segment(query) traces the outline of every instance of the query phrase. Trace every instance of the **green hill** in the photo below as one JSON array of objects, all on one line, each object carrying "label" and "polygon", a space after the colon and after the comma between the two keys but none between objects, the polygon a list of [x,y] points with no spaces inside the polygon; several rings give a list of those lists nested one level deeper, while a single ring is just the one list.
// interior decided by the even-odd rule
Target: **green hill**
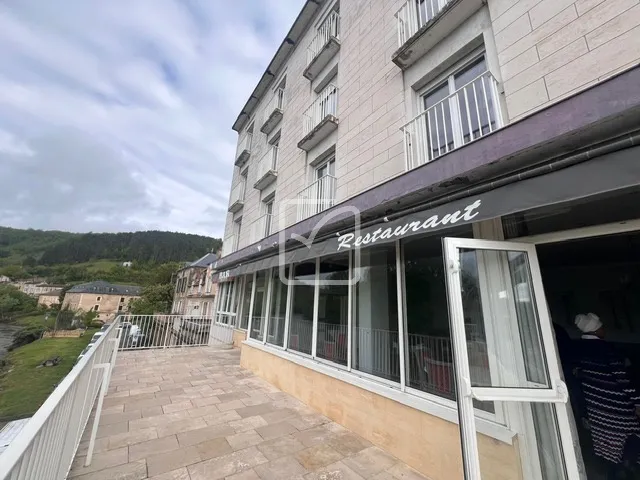
[{"label": "green hill", "polygon": [[24,230],[4,227],[0,227],[0,266],[15,265],[31,266],[40,265],[75,264],[105,260],[120,262],[125,261],[148,263],[161,263],[194,260],[211,251],[216,251],[220,248],[222,241],[216,238],[182,233],[153,231],[126,233],[92,233],[80,234],[56,231]]}]

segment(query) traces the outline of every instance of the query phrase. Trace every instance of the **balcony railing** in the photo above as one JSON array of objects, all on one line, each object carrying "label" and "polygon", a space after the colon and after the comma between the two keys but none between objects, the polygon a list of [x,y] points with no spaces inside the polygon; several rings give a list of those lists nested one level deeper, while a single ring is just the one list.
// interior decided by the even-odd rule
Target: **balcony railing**
[{"label": "balcony railing", "polygon": [[329,84],[318,96],[311,106],[303,113],[303,136],[306,136],[312,132],[323,120],[329,116],[337,117],[338,97],[338,89],[334,84]]},{"label": "balcony railing", "polygon": [[398,33],[398,43],[400,48],[410,38],[418,32],[423,26],[437,15],[451,0],[408,0],[399,10],[396,14]]},{"label": "balcony railing", "polygon": [[237,150],[236,156],[235,165],[239,166],[246,162],[250,156],[252,143],[252,133],[247,132],[240,137]]},{"label": "balcony railing", "polygon": [[273,214],[265,214],[260,217],[253,223],[252,234],[252,243],[255,243],[269,236],[273,231]]},{"label": "balcony railing", "polygon": [[337,180],[334,176],[326,175],[312,183],[298,194],[298,200],[297,221],[303,220],[330,208],[334,205]]},{"label": "balcony railing", "polygon": [[332,38],[339,39],[340,27],[340,17],[338,13],[334,11],[327,18],[318,29],[317,33],[309,46],[307,52],[307,65],[309,66],[315,60]]},{"label": "balcony railing", "polygon": [[265,108],[264,122],[260,130],[264,133],[267,134],[271,133],[275,127],[282,119],[284,106],[284,89],[282,88],[277,89],[272,98]]},{"label": "balcony railing", "polygon": [[269,149],[260,159],[257,165],[257,179],[253,187],[261,190],[273,182],[277,176],[277,169],[278,147],[274,145],[269,148]]},{"label": "balcony railing", "polygon": [[429,108],[402,127],[405,141],[405,157],[407,170],[415,168],[468,143],[491,133],[503,125],[498,98],[498,83],[489,72],[485,72],[444,99]]},{"label": "balcony railing", "polygon": [[229,211],[233,213],[237,212],[244,206],[245,188],[245,182],[243,181],[239,183],[232,189],[230,198]]}]

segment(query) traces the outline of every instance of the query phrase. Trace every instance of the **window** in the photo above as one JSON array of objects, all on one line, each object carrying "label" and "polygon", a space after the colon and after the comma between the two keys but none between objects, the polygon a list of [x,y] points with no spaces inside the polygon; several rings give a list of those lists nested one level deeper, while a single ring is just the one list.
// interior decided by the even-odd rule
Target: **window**
[{"label": "window", "polygon": [[97,302],[100,302],[101,301],[101,297],[99,295],[96,299]]},{"label": "window", "polygon": [[427,141],[430,159],[436,158],[475,139],[482,137],[499,127],[497,102],[494,93],[494,80],[488,72],[485,57],[483,53],[462,68],[448,76],[444,81],[427,91],[422,97],[422,103],[426,116],[425,121],[427,133]]},{"label": "window", "polygon": [[335,176],[335,157],[333,154],[328,161],[324,162],[321,166],[317,167],[315,172],[316,180],[320,180],[327,176]]},{"label": "window", "polygon": [[251,298],[252,294],[253,284],[253,274],[245,276],[245,284],[241,307],[241,318],[239,328],[245,330],[248,328]]},{"label": "window", "polygon": [[118,311],[122,311],[124,307],[123,305],[119,305],[118,307]]},{"label": "window", "polygon": [[95,305],[94,307],[94,311],[98,311],[99,309],[99,305]]},{"label": "window", "polygon": [[236,311],[237,305],[237,294],[238,284],[237,280],[221,283],[218,290],[219,302],[216,317],[216,322],[234,326],[235,322]]},{"label": "window", "polygon": [[354,288],[352,367],[362,372],[396,382],[400,381],[397,293],[395,245],[368,248],[361,251],[361,261],[358,270],[354,272],[358,280]]},{"label": "window", "polygon": [[349,254],[343,254],[324,258],[320,261],[317,333],[316,348],[316,355],[321,358],[347,366],[348,336],[348,299]]},{"label": "window", "polygon": [[232,250],[237,251],[239,247],[240,236],[242,223],[242,217],[241,217],[234,221],[234,230],[233,237],[232,242],[233,240],[233,246]]},{"label": "window", "polygon": [[315,279],[316,267],[315,260],[302,263],[295,265],[293,273],[292,298],[288,344],[289,349],[312,355],[313,320],[315,288]]},{"label": "window", "polygon": [[249,337],[261,341],[264,339],[265,320],[267,311],[266,309],[268,280],[267,271],[263,270],[264,271],[257,272],[252,314],[251,315],[251,328]]},{"label": "window", "polygon": [[125,302],[125,297],[121,297],[120,300],[121,304],[123,302]]},{"label": "window", "polygon": [[[270,310],[267,337],[266,342],[281,347],[284,345],[284,337],[286,308],[288,289],[288,282],[284,281],[280,277],[280,268],[274,268],[272,272],[272,285],[271,289]],[[285,279],[289,279],[289,268],[285,267]]]},{"label": "window", "polygon": [[264,237],[268,237],[272,232],[273,211],[274,205],[274,200],[272,199],[264,203],[265,219],[265,226]]}]

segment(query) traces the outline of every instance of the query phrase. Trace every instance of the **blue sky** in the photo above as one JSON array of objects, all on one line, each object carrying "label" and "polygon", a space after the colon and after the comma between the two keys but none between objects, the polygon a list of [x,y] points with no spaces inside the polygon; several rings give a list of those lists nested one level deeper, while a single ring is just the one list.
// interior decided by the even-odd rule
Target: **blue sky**
[{"label": "blue sky", "polygon": [[0,226],[98,232],[158,229],[222,236],[237,137],[230,127],[302,6],[304,0],[65,0],[61,2],[34,0],[4,0],[0,5]]}]

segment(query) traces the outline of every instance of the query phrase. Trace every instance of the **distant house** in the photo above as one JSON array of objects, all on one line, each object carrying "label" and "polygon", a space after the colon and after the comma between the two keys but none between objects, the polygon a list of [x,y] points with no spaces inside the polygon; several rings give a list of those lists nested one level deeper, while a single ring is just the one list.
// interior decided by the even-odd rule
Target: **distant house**
[{"label": "distant house", "polygon": [[10,283],[11,281],[11,279],[10,278],[6,276],[0,275],[0,284],[6,283]]},{"label": "distant house", "polygon": [[128,261],[124,262],[121,263],[122,267],[128,268],[132,267],[133,263],[134,262]]},{"label": "distant house", "polygon": [[120,313],[126,313],[129,309],[129,305],[132,300],[140,297],[142,288],[138,286],[124,285],[118,285],[103,281],[96,281],[74,286],[66,292],[63,302],[62,307],[77,311],[94,311],[98,313],[98,319],[104,321],[113,319]]},{"label": "distant house", "polygon": [[186,265],[181,269],[177,271],[176,278],[176,284],[172,309],[173,314],[205,316],[212,314],[214,306],[214,301],[217,291],[217,284],[212,282],[212,275],[214,272],[214,264],[218,259],[218,255],[210,253],[195,261]]},{"label": "distant house", "polygon": [[46,307],[50,307],[59,303],[59,299],[61,292],[62,294],[62,289],[56,289],[38,296],[38,304]]},{"label": "distant house", "polygon": [[28,295],[35,297],[60,289],[64,286],[60,285],[49,284],[45,282],[41,281],[35,281],[22,281],[13,283],[19,290]]}]

